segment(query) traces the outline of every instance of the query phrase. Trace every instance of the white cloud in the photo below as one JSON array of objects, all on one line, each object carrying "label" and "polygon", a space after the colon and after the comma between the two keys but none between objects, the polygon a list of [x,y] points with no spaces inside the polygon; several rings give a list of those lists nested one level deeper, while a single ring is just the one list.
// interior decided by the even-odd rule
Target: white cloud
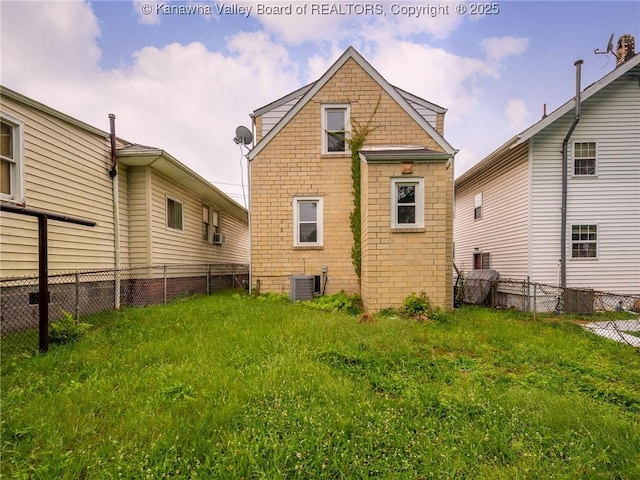
[{"label": "white cloud", "polygon": [[[2,7],[2,84],[104,130],[108,129],[107,113],[116,113],[118,134],[128,140],[164,149],[211,182],[240,183],[239,150],[232,140],[237,125],[250,126],[249,112],[320,77],[342,52],[346,41],[355,46],[390,83],[449,109],[444,134],[454,146],[460,148],[458,166],[477,160],[480,142],[473,143],[474,131],[460,126],[481,104],[484,80],[498,78],[497,60],[523,51],[522,38],[500,42],[488,38],[484,44],[488,60],[459,56],[417,41],[416,33],[428,33],[432,36],[446,36],[460,23],[459,15],[452,18],[426,17],[417,21],[398,16],[390,18],[340,18],[329,16],[302,18],[267,16],[260,19],[265,30],[235,33],[225,38],[226,53],[210,50],[201,42],[141,48],[133,54],[127,67],[109,70],[100,69],[99,23],[88,2],[5,2]],[[297,62],[292,59],[286,45],[310,40],[315,41],[315,54]],[[514,125],[526,118],[525,106],[513,102],[505,113]],[[238,193],[240,188],[221,186],[228,193]],[[157,24],[158,16],[149,15],[146,23]],[[139,1],[134,7],[141,15]]]},{"label": "white cloud", "polygon": [[437,48],[404,41],[389,39],[377,44],[377,49],[370,58],[371,63],[390,83],[450,110],[447,116],[447,124],[455,123],[470,113],[480,99],[480,79],[497,76],[496,71],[483,61],[467,57],[461,57]]},{"label": "white cloud", "polygon": [[43,84],[43,74],[47,81],[55,82],[63,79],[76,84],[81,84],[91,75],[100,57],[101,53],[96,43],[100,33],[98,22],[89,4],[77,2],[3,2],[1,8],[0,23],[2,35],[0,46],[3,84],[13,83],[20,87],[24,85]]},{"label": "white cloud", "polygon": [[[146,47],[134,52],[130,66],[120,69],[104,70],[99,67],[100,50],[96,43],[101,30],[89,4],[76,2],[30,3],[9,2],[3,5],[2,26],[2,84],[103,130],[108,130],[108,112],[117,114],[117,134],[130,141],[162,148],[209,181],[240,184],[240,152],[232,140],[238,125],[250,126],[249,112],[299,87],[297,68],[283,47],[273,43],[265,33],[240,33],[227,38],[228,55],[208,50],[203,43],[195,42],[186,45],[172,43],[162,47]],[[240,193],[240,187],[221,186],[222,190],[233,194]],[[243,199],[233,196],[241,204]]]},{"label": "white cloud", "polygon": [[503,37],[494,37],[483,39],[480,44],[483,49],[486,53],[488,62],[499,62],[507,57],[521,54],[527,50],[529,41],[528,38],[520,38],[509,36]]},{"label": "white cloud", "polygon": [[529,123],[530,114],[526,107],[525,102],[521,99],[510,99],[508,102],[504,112],[508,122],[507,130],[516,132],[524,129]]},{"label": "white cloud", "polygon": [[132,6],[134,11],[138,17],[138,22],[144,25],[159,25],[161,20],[157,10],[158,6],[171,0],[164,2],[159,2],[154,0],[150,1],[144,0],[132,0]]}]

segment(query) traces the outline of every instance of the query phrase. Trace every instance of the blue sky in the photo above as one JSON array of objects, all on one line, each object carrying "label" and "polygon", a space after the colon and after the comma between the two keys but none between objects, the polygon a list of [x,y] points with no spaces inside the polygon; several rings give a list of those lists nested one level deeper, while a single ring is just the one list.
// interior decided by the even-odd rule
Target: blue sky
[{"label": "blue sky", "polygon": [[[640,39],[640,1],[497,2],[489,15],[456,14],[456,2],[313,2],[123,1],[100,1],[16,2],[1,0],[1,84],[107,131],[109,113],[116,113],[118,134],[131,141],[162,148],[243,204],[241,170],[242,152],[232,141],[237,125],[250,125],[250,112],[318,78],[349,45],[353,45],[389,82],[448,109],[445,124],[445,138],[460,151],[455,159],[457,176],[514,135],[540,119],[545,102],[549,113],[572,97],[575,90],[575,60],[583,58],[582,81],[583,89],[616,67],[613,55],[594,55],[594,49],[604,50],[612,32],[615,40],[627,32]],[[346,4],[376,8],[380,15],[256,15],[257,3],[297,7],[325,4],[345,11]],[[439,15],[415,18],[393,12],[408,5],[437,7]],[[212,15],[162,14],[162,6],[194,6],[200,12],[211,10]],[[250,16],[217,14],[220,5],[253,7]],[[152,14],[142,14],[148,3]],[[479,4],[465,3],[468,10]]]}]

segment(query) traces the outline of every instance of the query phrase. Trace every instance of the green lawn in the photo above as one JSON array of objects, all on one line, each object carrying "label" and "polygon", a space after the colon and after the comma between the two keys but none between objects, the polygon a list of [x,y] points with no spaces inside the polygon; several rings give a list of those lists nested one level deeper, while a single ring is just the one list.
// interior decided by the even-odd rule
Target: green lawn
[{"label": "green lawn", "polygon": [[364,478],[519,479],[578,478],[640,479],[640,355],[636,349],[591,335],[569,321],[533,320],[529,314],[466,307],[423,323],[391,316],[366,323],[344,314],[322,312],[274,299],[259,299],[224,294],[120,312],[75,343],[52,348],[47,355],[23,356],[3,352],[1,368],[1,478],[67,479],[198,478],[263,479],[298,478],[357,479]]}]

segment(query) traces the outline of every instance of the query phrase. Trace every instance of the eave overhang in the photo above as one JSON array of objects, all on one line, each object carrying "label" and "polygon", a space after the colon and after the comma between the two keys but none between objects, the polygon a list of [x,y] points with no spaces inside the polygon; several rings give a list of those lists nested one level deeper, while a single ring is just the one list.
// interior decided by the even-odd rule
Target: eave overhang
[{"label": "eave overhang", "polygon": [[233,216],[244,223],[248,223],[248,213],[246,209],[229,197],[223,192],[201,177],[162,149],[135,145],[130,145],[118,150],[117,155],[118,162],[124,165],[132,167],[141,167],[148,166],[174,181],[180,185]]}]

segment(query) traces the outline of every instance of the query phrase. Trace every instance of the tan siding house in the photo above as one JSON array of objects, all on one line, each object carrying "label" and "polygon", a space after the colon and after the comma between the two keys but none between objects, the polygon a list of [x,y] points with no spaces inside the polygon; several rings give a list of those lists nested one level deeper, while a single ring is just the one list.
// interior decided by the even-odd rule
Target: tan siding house
[{"label": "tan siding house", "polygon": [[[117,139],[118,229],[114,219],[114,189],[109,172],[111,165],[110,135],[6,88],[2,88],[0,99],[2,126],[2,201],[91,220],[98,224],[93,228],[50,221],[49,226],[49,274],[79,270],[115,268],[115,233],[119,229],[120,267],[180,264],[249,263],[248,212],[222,192],[162,150],[129,143],[121,139]],[[0,218],[1,278],[38,275],[37,222],[35,218],[2,211]],[[202,216],[208,212],[207,222]]]},{"label": "tan siding house", "polygon": [[[636,295],[640,293],[640,89],[638,83],[640,72],[640,54],[625,56],[619,52],[616,68],[581,92],[581,112],[576,124],[575,99],[571,100],[509,141],[456,180],[455,243],[455,262],[463,271],[484,267],[473,263],[479,254],[488,254],[488,267],[499,271],[502,277],[524,279],[528,277],[534,282]],[[563,144],[566,140],[566,202],[563,202]],[[474,218],[475,198],[481,192],[481,218]],[[562,249],[563,207],[566,213],[564,253]]]},{"label": "tan siding house", "polygon": [[[361,294],[367,312],[399,306],[407,295],[424,291],[436,305],[447,308],[452,306],[451,273],[453,156],[456,152],[441,135],[445,109],[391,86],[354,48],[349,48],[320,79],[254,112],[252,116],[258,142],[250,152],[251,244],[252,286],[263,291],[290,293],[298,275],[314,277],[318,293],[348,292]],[[347,141],[358,127],[368,123],[372,128],[360,152],[362,245],[361,279],[356,273],[351,254],[354,242],[349,218],[354,209],[351,153]]]}]

